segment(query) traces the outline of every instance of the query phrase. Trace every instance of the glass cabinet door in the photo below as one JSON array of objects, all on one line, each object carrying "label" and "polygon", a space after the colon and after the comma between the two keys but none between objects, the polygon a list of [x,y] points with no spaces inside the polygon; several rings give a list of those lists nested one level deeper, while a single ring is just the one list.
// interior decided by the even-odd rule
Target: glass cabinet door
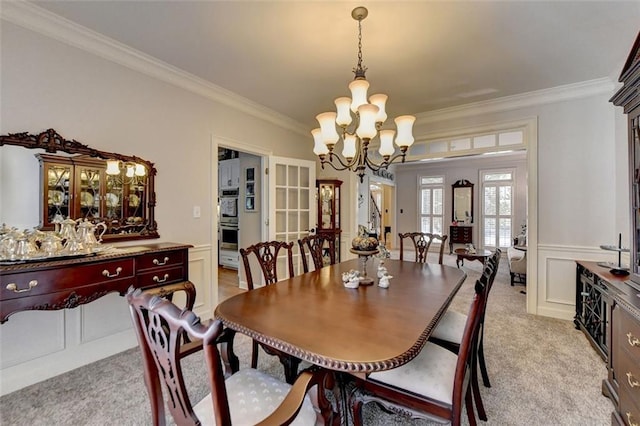
[{"label": "glass cabinet door", "polygon": [[70,161],[68,164],[61,162],[42,162],[41,169],[43,180],[43,188],[45,188],[42,201],[43,211],[41,227],[47,229],[53,229],[56,221],[64,219],[71,215],[73,199],[72,184],[72,171],[73,167]]},{"label": "glass cabinet door", "polygon": [[102,218],[105,204],[101,202],[104,194],[105,167],[96,165],[76,165],[76,177],[75,182],[76,184],[75,193],[78,194],[74,203],[76,213],[74,217],[92,220]]}]

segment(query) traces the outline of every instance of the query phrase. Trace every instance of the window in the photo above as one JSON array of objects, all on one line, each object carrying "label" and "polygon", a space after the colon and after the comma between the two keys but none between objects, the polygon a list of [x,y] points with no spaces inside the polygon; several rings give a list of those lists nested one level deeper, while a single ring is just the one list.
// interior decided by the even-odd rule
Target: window
[{"label": "window", "polygon": [[443,235],[444,213],[444,176],[424,176],[419,178],[419,209],[420,213],[419,220],[419,225],[421,232],[432,233]]},{"label": "window", "polygon": [[499,247],[503,248],[511,246],[512,236],[513,214],[514,176],[516,171],[512,170],[491,170],[481,172],[482,188],[482,215],[481,222],[484,247]]}]

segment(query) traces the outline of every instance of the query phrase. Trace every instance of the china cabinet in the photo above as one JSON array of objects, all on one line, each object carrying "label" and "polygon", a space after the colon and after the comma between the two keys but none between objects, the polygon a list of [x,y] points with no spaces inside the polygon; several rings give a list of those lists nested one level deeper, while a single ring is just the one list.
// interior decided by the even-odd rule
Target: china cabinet
[{"label": "china cabinet", "polygon": [[341,189],[342,181],[334,179],[318,179],[316,182],[318,206],[318,224],[316,230],[317,234],[332,235],[335,239],[335,256],[336,262],[340,262],[340,240],[341,232],[340,211]]},{"label": "china cabinet", "polygon": [[[25,132],[0,135],[0,146],[15,146],[35,150],[40,166],[40,187],[38,193],[32,193],[26,185],[21,195],[39,200],[40,229],[49,230],[54,228],[54,220],[68,217],[74,220],[86,219],[92,222],[104,222],[107,230],[102,238],[106,241],[120,241],[159,238],[158,229],[155,219],[156,200],[154,183],[157,171],[153,163],[135,156],[97,150],[72,139],[65,139],[52,128],[36,134]],[[38,169],[24,169],[25,174],[38,174]],[[8,179],[14,184],[20,185],[20,179]]]},{"label": "china cabinet", "polygon": [[611,99],[614,105],[623,107],[628,119],[630,200],[631,237],[630,252],[630,276],[618,292],[612,292],[613,300],[610,311],[609,318],[607,343],[610,350],[607,367],[609,372],[608,377],[603,384],[603,391],[613,399],[615,410],[612,415],[612,423],[620,425],[640,425],[640,341],[640,161],[640,33],[639,33],[621,73],[620,80],[622,86]]},{"label": "china cabinet", "polygon": [[107,175],[105,161],[84,156],[66,157],[43,154],[37,154],[41,171],[41,212],[40,229],[45,230],[54,230],[54,222],[69,217],[76,219],[103,220],[109,223],[119,223],[123,220],[133,222],[142,221],[146,195],[145,185],[135,177],[128,178],[124,169],[120,175],[113,176]]}]

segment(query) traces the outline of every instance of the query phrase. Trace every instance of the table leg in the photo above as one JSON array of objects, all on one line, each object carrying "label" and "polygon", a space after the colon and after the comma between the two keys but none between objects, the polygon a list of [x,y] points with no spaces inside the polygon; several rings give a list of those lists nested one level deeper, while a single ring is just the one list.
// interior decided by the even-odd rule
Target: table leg
[{"label": "table leg", "polygon": [[239,359],[234,352],[233,347],[233,342],[236,332],[236,331],[226,327],[219,337],[217,342],[220,343],[220,352],[225,372],[225,378],[239,371]]}]

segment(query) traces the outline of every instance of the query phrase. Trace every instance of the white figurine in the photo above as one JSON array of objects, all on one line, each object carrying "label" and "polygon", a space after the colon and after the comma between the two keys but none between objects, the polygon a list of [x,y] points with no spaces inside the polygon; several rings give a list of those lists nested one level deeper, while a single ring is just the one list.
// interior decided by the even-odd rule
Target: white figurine
[{"label": "white figurine", "polygon": [[379,279],[379,283],[378,285],[383,288],[388,288],[390,284],[390,279],[394,277],[387,274],[385,274]]},{"label": "white figurine", "polygon": [[380,278],[381,278],[388,273],[387,268],[383,266],[383,262],[380,262],[380,265],[378,266],[377,273],[377,277]]},{"label": "white figurine", "polygon": [[342,279],[345,287],[350,288],[358,288],[360,283],[360,281],[359,272],[355,270],[352,270],[348,272],[344,272],[342,275]]}]

